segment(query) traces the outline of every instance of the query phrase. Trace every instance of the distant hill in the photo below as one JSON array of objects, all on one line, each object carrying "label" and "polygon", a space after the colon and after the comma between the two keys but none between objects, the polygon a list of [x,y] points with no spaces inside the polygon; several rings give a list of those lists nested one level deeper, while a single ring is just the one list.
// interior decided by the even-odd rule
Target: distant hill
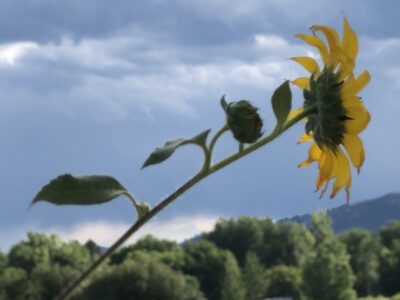
[{"label": "distant hill", "polygon": [[[338,233],[353,228],[363,228],[373,232],[378,231],[380,227],[387,224],[390,220],[400,220],[400,193],[393,193],[371,200],[365,201],[351,205],[343,205],[339,207],[328,210],[327,213],[331,217],[333,229]],[[311,214],[305,214],[307,215],[297,216],[290,218],[279,220],[278,222],[292,221],[308,225],[309,226],[311,222]]]}]

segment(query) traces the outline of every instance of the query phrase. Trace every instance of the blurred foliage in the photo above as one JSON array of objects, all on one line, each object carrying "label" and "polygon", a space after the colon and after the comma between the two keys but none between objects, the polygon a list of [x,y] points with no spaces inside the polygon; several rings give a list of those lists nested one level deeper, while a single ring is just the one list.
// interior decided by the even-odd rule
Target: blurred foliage
[{"label": "blurred foliage", "polygon": [[[291,222],[276,223],[269,219],[247,218],[220,220],[213,231],[182,244],[147,236],[133,244],[122,248],[89,279],[72,300],[146,299],[209,300],[257,300],[273,297],[289,296],[297,300],[349,300],[353,299],[374,300],[400,300],[400,221],[390,223],[374,233],[359,229],[353,229],[338,235],[334,234],[328,217],[322,214],[312,216],[312,224],[310,228]],[[83,245],[75,241],[64,242],[57,237],[36,233],[29,233],[27,239],[14,245],[8,253],[0,253],[0,300],[51,300],[74,278],[100,255],[104,249],[91,240]]]},{"label": "blurred foliage", "polygon": [[304,298],[301,288],[302,284],[302,277],[301,271],[297,268],[292,266],[278,265],[267,270],[266,274],[267,284],[266,296],[273,298],[276,297],[290,297],[296,300],[300,300]]},{"label": "blurred foliage", "polygon": [[243,282],[245,286],[246,294],[245,300],[257,300],[262,299],[265,294],[267,287],[267,282],[265,274],[265,268],[262,264],[258,256],[253,251],[248,251],[245,257],[244,265],[242,270]]},{"label": "blurred foliage", "polygon": [[395,293],[399,292],[400,282],[400,232],[396,232],[396,230],[400,230],[400,222],[393,222],[387,226],[382,229],[379,233],[381,238],[382,244],[382,248],[380,254],[380,263],[379,267],[380,277],[380,283],[381,293],[384,295],[391,295]]},{"label": "blurred foliage", "polygon": [[231,294],[235,295],[235,299],[240,300],[244,299],[244,288],[241,279],[241,272],[235,258],[230,251],[225,250],[218,248],[215,244],[204,240],[199,242],[191,242],[187,243],[183,246],[185,254],[185,263],[183,271],[195,277],[199,280],[201,288],[208,300],[213,300],[224,299],[228,300]]},{"label": "blurred foliage", "polygon": [[306,227],[297,223],[287,222],[277,224],[270,219],[258,219],[247,217],[243,217],[236,220],[223,220],[218,223],[213,231],[205,235],[205,238],[211,241],[221,248],[229,250],[233,253],[241,266],[243,265],[246,253],[251,251],[258,255],[261,261],[265,266],[270,266],[282,264],[299,266],[307,253],[311,250],[313,243],[313,237]]},{"label": "blurred foliage", "polygon": [[143,252],[143,255],[137,255],[134,260],[128,259],[122,264],[111,266],[98,275],[92,282],[77,298],[83,300],[90,299],[103,300],[124,299],[147,300],[205,300],[199,288],[197,280],[174,270]]},{"label": "blurred foliage", "polygon": [[363,229],[353,229],[344,233],[340,236],[340,240],[346,245],[347,251],[350,256],[350,264],[356,278],[355,287],[358,295],[362,296],[376,294],[379,292],[379,258],[380,246],[379,237]]},{"label": "blurred foliage", "polygon": [[349,255],[347,254],[345,246],[332,231],[330,220],[325,213],[319,215],[313,215],[311,231],[315,239],[315,245],[313,251],[308,253],[306,261],[303,268],[303,288],[307,299],[314,300],[351,300],[356,298],[356,294],[352,287],[355,279],[349,261]]}]

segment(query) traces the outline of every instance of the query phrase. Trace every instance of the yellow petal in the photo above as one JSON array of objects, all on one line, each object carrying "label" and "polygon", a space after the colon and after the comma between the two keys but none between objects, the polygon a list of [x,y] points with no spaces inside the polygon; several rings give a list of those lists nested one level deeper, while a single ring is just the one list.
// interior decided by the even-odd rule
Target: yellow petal
[{"label": "yellow petal", "polygon": [[345,147],[348,154],[353,165],[357,169],[358,173],[364,161],[365,157],[364,147],[361,139],[356,135],[345,134],[344,136],[343,143],[344,147]]},{"label": "yellow petal", "polygon": [[343,107],[346,109],[350,109],[353,107],[355,107],[364,106],[363,102],[359,99],[361,98],[353,94],[348,95],[347,93],[347,95],[343,95],[341,96],[342,102]]},{"label": "yellow petal", "polygon": [[294,85],[295,85],[304,90],[305,88],[306,90],[309,86],[309,77],[300,77],[290,82]]},{"label": "yellow petal", "polygon": [[311,163],[315,161],[319,160],[320,157],[322,152],[320,148],[319,148],[317,144],[313,144],[309,149],[308,157],[305,161],[301,162],[298,166],[300,168],[308,166]]},{"label": "yellow petal", "polygon": [[370,119],[370,114],[364,106],[360,100],[360,105],[354,106],[346,107],[345,102],[343,102],[343,106],[345,107],[346,111],[346,116],[350,118],[350,119],[345,121],[345,127],[346,133],[351,134],[357,135],[358,134],[366,128],[369,123]]},{"label": "yellow petal", "polygon": [[318,163],[319,170],[319,174],[316,186],[317,190],[319,190],[323,183],[331,179],[334,172],[333,154],[330,150],[324,149],[321,154]]},{"label": "yellow petal", "polygon": [[369,82],[371,78],[371,77],[368,71],[365,71],[359,75],[356,79],[350,81],[352,81],[352,82],[347,84],[343,87],[342,94],[343,97],[346,97],[348,95],[355,95],[359,93]]},{"label": "yellow petal", "polygon": [[354,75],[353,73],[350,73],[346,80],[343,82],[342,91],[342,95],[347,91],[353,86],[355,80]]},{"label": "yellow petal", "polygon": [[319,31],[323,33],[327,40],[329,45],[330,53],[329,57],[330,61],[329,60],[329,65],[333,65],[336,61],[339,47],[339,37],[337,31],[332,28],[326,26],[316,25],[315,25],[310,28],[314,31],[314,32]]},{"label": "yellow petal", "polygon": [[303,57],[294,57],[290,58],[294,61],[295,61],[305,68],[308,71],[312,74],[314,73],[318,74],[321,72],[317,63],[313,58],[305,56],[301,56]]},{"label": "yellow petal", "polygon": [[298,139],[297,143],[299,144],[300,143],[309,142],[313,141],[313,140],[312,136],[306,133],[305,133]]},{"label": "yellow petal", "polygon": [[328,50],[323,42],[319,37],[310,35],[302,34],[298,34],[295,36],[301,39],[308,44],[317,48],[318,49],[324,64],[328,64],[328,57],[329,55]]},{"label": "yellow petal", "polygon": [[343,36],[341,44],[341,48],[343,51],[349,55],[354,61],[356,57],[358,52],[358,39],[356,34],[352,29],[349,24],[346,18],[344,20],[344,27]]},{"label": "yellow petal", "polygon": [[320,31],[323,33],[327,40],[331,51],[335,49],[339,46],[339,37],[337,32],[333,28],[326,26],[319,25],[315,25],[310,28],[314,31]]},{"label": "yellow petal", "polygon": [[343,81],[346,77],[351,76],[352,76],[352,73],[355,67],[355,62],[353,58],[352,58],[346,53],[342,50],[340,49],[338,53],[338,61],[340,62],[339,71],[339,76],[338,80],[341,81]]},{"label": "yellow petal", "polygon": [[[304,109],[302,108],[298,108],[291,110],[288,116],[288,120],[286,121],[290,121],[291,120],[304,111]],[[305,121],[307,119],[306,117],[301,120],[301,121]]]},{"label": "yellow petal", "polygon": [[336,177],[336,179],[333,185],[333,189],[331,194],[330,197],[333,198],[341,188],[345,187],[349,189],[351,184],[351,173],[349,161],[341,149],[342,148],[338,148],[336,153],[334,154],[336,155],[334,160],[335,168],[335,174],[332,176]]}]

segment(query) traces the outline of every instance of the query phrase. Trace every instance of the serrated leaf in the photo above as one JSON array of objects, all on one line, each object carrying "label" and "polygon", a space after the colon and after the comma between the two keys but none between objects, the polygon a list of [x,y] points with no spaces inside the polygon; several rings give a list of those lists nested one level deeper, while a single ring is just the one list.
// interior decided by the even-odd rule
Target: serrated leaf
[{"label": "serrated leaf", "polygon": [[286,121],[290,112],[291,108],[291,104],[292,96],[291,91],[289,85],[289,81],[286,81],[278,87],[274,92],[272,96],[272,105],[274,113],[277,119],[277,127],[281,127]]},{"label": "serrated leaf", "polygon": [[32,201],[32,205],[40,201],[46,201],[58,205],[83,205],[98,204],[106,202],[126,193],[127,191],[124,186],[113,177],[102,175],[80,176],[73,176],[70,174],[64,174],[54,179],[42,188]]},{"label": "serrated leaf", "polygon": [[150,155],[143,165],[142,169],[150,165],[158,164],[164,161],[170,157],[174,153],[176,149],[184,145],[191,144],[199,145],[200,146],[205,146],[206,142],[210,129],[203,132],[192,138],[188,139],[179,139],[171,141],[166,142],[164,146],[160,148],[156,148]]}]

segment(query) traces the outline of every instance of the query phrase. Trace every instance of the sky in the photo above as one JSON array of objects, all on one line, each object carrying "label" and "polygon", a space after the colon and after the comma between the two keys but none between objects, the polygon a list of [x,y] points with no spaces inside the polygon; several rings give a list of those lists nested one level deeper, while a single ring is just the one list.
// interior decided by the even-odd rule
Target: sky
[{"label": "sky", "polygon": [[[59,234],[64,239],[76,239],[83,242],[90,238],[105,246],[110,245],[135,219],[135,213],[128,201],[121,197],[107,204],[92,206],[57,206],[42,202],[29,209],[30,203],[41,187],[60,174],[69,173],[76,175],[107,174],[115,177],[137,197],[153,206],[197,172],[202,162],[202,152],[192,146],[181,147],[167,162],[141,170],[141,166],[153,149],[172,139],[193,136],[207,129],[217,130],[224,124],[225,118],[218,100],[225,94],[228,101],[249,100],[260,109],[266,133],[273,129],[274,119],[270,105],[272,91],[285,80],[305,75],[304,71],[288,58],[295,56],[308,55],[318,58],[317,52],[294,37],[295,33],[307,33],[310,26],[320,24],[331,26],[341,31],[345,15],[359,36],[360,50],[355,72],[370,71],[373,81],[360,93],[372,116],[371,124],[362,135],[366,150],[366,160],[360,175],[353,174],[351,204],[399,190],[398,166],[400,118],[400,70],[399,1],[347,0],[248,0],[180,0],[118,1],[1,0],[0,5],[0,147],[0,251],[7,251],[11,245],[26,237],[28,230]],[[269,217],[275,219],[324,210],[345,204],[345,195],[341,191],[333,201],[327,197],[320,199],[313,190],[318,168],[297,169],[297,164],[306,158],[308,145],[295,145],[305,126],[298,124],[274,142],[208,178],[190,190],[143,228],[135,239],[149,233],[159,237],[181,241],[201,232],[211,230],[217,219],[244,216]],[[230,134],[225,134],[217,146],[215,159],[219,160],[237,150],[237,145]],[[301,106],[301,93],[293,87],[293,107]]]}]

